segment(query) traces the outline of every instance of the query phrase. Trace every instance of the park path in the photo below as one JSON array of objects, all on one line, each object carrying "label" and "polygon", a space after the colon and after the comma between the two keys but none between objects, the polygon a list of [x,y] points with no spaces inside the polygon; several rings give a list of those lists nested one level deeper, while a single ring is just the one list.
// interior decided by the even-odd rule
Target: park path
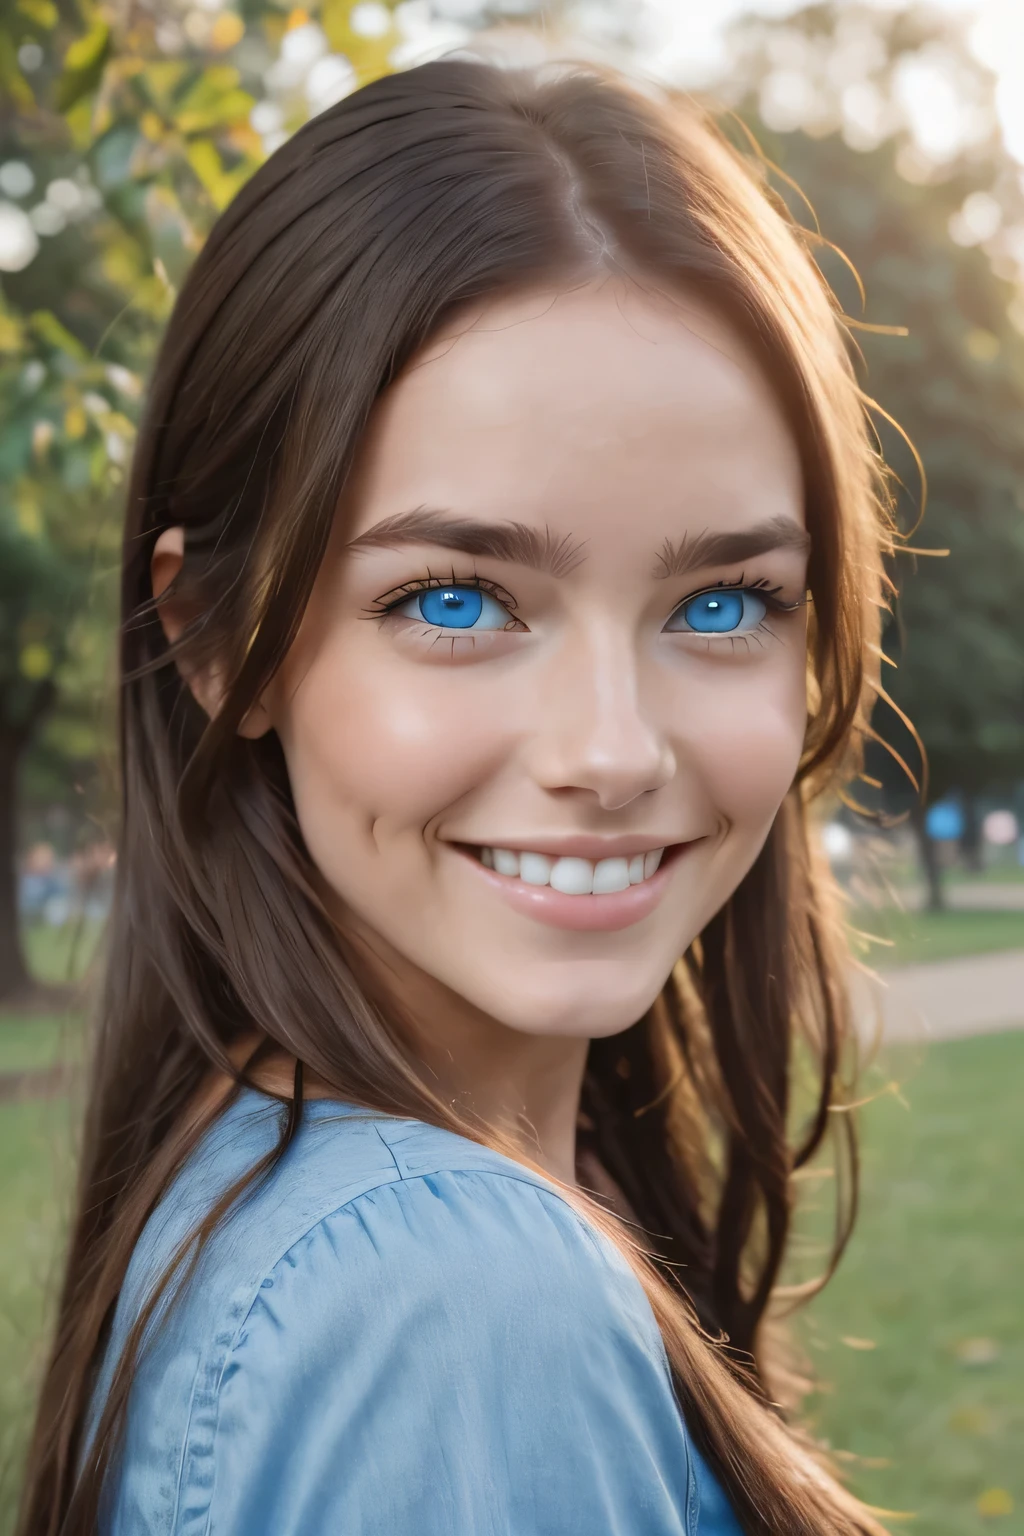
[{"label": "park path", "polygon": [[[956,910],[1024,911],[1024,882],[988,883],[980,882],[953,882],[946,883],[944,894],[947,906]],[[923,906],[926,894],[923,886],[911,885],[900,889],[900,897],[907,910],[917,910]]]},{"label": "park path", "polygon": [[875,979],[857,975],[854,987],[855,1008],[864,1033],[871,1034],[881,1022],[883,1039],[896,1041],[952,1039],[1024,1026],[1024,949],[934,961],[889,968]]}]

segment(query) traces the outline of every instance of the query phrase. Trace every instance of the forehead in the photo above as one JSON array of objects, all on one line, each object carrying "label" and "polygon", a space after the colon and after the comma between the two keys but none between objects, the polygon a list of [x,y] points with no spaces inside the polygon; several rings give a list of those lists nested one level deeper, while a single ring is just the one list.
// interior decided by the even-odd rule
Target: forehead
[{"label": "forehead", "polygon": [[616,278],[565,291],[537,291],[483,303],[463,314],[428,345],[379,402],[361,451],[347,536],[358,536],[383,519],[425,504],[481,519],[545,523],[592,539],[605,533],[640,538],[714,526],[722,529],[776,516],[802,517],[801,473],[797,451],[770,386],[740,337],[697,296],[665,297]]}]

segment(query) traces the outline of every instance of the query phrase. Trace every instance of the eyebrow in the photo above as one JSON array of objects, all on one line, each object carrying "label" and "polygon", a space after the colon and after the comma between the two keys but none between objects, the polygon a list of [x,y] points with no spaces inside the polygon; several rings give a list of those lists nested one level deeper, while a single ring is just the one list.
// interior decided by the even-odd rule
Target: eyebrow
[{"label": "eyebrow", "polygon": [[349,553],[374,548],[393,548],[408,544],[429,544],[471,555],[487,556],[524,565],[556,577],[567,575],[585,558],[584,546],[567,535],[558,536],[546,527],[542,530],[514,521],[495,523],[454,516],[437,509],[423,507],[384,519],[348,544]]},{"label": "eyebrow", "polygon": [[[452,515],[436,508],[422,507],[384,519],[346,545],[350,554],[376,548],[395,548],[410,544],[427,544],[450,550],[521,564],[558,578],[567,575],[585,559],[585,542],[576,542],[569,534],[559,536],[546,526],[541,530],[515,521],[494,523]],[[678,544],[666,538],[657,557],[652,575],[659,580],[709,566],[741,563],[773,550],[792,549],[807,554],[811,537],[800,524],[782,515],[734,532],[704,532],[696,536],[686,534]]]},{"label": "eyebrow", "polygon": [[696,536],[685,535],[677,545],[667,538],[657,556],[653,575],[660,579],[676,576],[708,566],[738,564],[771,551],[791,549],[806,555],[811,546],[810,534],[798,523],[783,514],[747,528],[731,532],[704,532]]}]

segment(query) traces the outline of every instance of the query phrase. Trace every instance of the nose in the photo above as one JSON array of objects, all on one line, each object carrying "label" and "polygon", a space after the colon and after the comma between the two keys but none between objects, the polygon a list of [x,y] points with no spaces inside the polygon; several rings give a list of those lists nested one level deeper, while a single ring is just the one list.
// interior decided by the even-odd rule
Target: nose
[{"label": "nose", "polygon": [[549,668],[542,690],[536,730],[530,737],[530,767],[536,783],[550,792],[576,791],[592,795],[604,811],[623,809],[640,796],[667,785],[676,772],[676,761],[672,746],[659,721],[642,705],[639,671],[634,647],[627,638],[604,630],[582,639]]}]

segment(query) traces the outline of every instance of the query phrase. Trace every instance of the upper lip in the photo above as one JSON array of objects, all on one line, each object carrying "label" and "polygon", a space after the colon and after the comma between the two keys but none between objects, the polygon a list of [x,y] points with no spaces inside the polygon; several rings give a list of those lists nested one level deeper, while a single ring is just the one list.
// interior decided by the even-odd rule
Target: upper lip
[{"label": "upper lip", "polygon": [[556,859],[560,857],[580,857],[594,862],[613,857],[629,858],[696,839],[684,839],[676,835],[664,836],[639,834],[599,837],[577,834],[548,835],[537,834],[528,836],[496,837],[487,841],[461,839],[465,846],[498,848],[520,853],[527,852],[541,853]]}]

